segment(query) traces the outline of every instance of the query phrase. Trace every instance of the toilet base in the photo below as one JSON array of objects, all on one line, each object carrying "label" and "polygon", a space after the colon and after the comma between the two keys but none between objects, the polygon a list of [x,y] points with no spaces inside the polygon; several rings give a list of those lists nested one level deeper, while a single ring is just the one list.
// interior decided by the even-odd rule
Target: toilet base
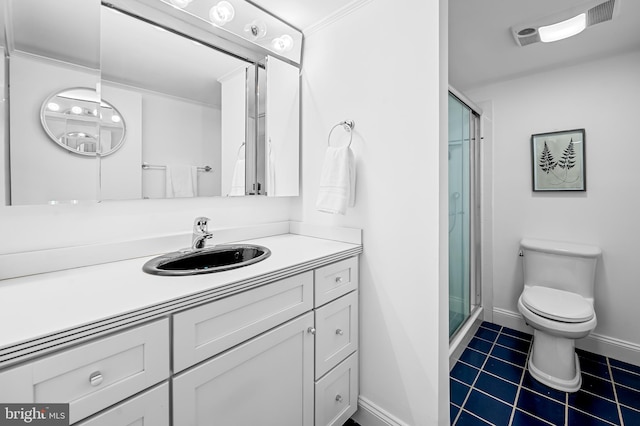
[{"label": "toilet base", "polygon": [[579,360],[575,351],[574,344],[574,340],[562,337],[554,336],[539,330],[534,330],[534,336],[533,345],[528,364],[529,370],[533,378],[550,387],[565,392],[575,392],[580,389],[582,381]]}]

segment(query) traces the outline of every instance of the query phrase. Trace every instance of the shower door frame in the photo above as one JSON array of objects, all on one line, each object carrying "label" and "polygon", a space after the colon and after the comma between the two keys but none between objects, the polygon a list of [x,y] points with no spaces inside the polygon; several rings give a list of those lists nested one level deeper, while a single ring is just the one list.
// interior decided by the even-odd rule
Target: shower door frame
[{"label": "shower door frame", "polygon": [[481,274],[481,190],[481,144],[482,138],[481,134],[482,110],[464,95],[449,85],[449,94],[470,110],[469,119],[469,202],[470,209],[469,222],[469,303],[470,307],[469,314],[449,338],[450,343],[457,336],[469,319],[474,317],[474,313],[481,308],[482,295]]}]

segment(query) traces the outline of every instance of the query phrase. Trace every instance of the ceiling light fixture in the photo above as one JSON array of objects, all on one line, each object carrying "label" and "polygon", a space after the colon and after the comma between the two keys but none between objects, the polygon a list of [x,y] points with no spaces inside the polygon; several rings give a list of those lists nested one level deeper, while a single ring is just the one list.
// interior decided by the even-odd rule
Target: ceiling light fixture
[{"label": "ceiling light fixture", "polygon": [[574,36],[582,32],[586,27],[586,14],[582,13],[572,18],[553,24],[539,27],[538,32],[540,36],[540,40],[545,43],[558,41],[564,39]]},{"label": "ceiling light fixture", "polygon": [[586,29],[594,25],[612,20],[617,14],[621,0],[584,0],[581,5],[538,19],[512,26],[511,30],[515,41],[521,47],[540,42],[547,43],[565,39],[579,34]]},{"label": "ceiling light fixture", "polygon": [[232,5],[228,2],[223,0],[211,8],[209,12],[209,15],[211,22],[218,26],[222,26],[234,19],[235,11]]}]

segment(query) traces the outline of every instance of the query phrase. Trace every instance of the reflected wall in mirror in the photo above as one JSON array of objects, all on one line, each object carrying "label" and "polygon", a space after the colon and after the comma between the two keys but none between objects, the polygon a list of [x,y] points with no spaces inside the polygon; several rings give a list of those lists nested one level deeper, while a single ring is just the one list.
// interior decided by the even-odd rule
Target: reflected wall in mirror
[{"label": "reflected wall in mirror", "polygon": [[237,162],[245,160],[237,153],[246,138],[247,94],[247,69],[253,68],[254,64],[211,48],[162,28],[107,7],[103,7],[101,26],[101,88],[102,96],[119,106],[130,130],[127,142],[137,148],[127,153],[132,157],[126,160],[138,172],[143,162],[149,165],[142,170],[141,180],[127,179],[128,185],[121,184],[121,166],[111,166],[111,158],[102,159],[102,199],[110,199],[245,195],[245,169]]},{"label": "reflected wall in mirror", "polygon": [[84,88],[73,88],[63,90],[52,95],[43,102],[41,110],[41,120],[44,130],[54,142],[73,153],[81,155],[94,156],[98,153],[104,157],[113,153],[124,144],[126,125],[120,113],[114,106],[99,98],[98,94],[94,89]]},{"label": "reflected wall in mirror", "polygon": [[[12,205],[40,204],[99,199],[99,160],[97,156],[80,156],[53,143],[42,126],[40,116],[43,101],[51,95],[76,86],[97,90],[100,82],[100,2],[77,0],[44,2],[37,0],[6,0],[7,4],[7,47],[8,61],[3,61],[7,68],[9,95],[9,137],[7,142],[11,163],[1,171],[8,181],[7,197]],[[88,133],[97,134],[98,128],[96,122]],[[98,105],[97,96],[94,103]]]},{"label": "reflected wall in mirror", "polygon": [[[264,195],[298,195],[299,111],[285,119],[296,140],[268,133],[278,127],[269,124],[280,112],[271,112],[266,99],[277,100],[284,91],[276,87],[278,78],[266,78],[270,64],[281,62],[284,68],[288,68],[298,97],[299,70],[295,62],[284,58],[265,59],[269,52],[240,45],[234,52],[234,42],[220,39],[221,48],[216,46],[215,29],[193,26],[188,22],[169,16],[175,9],[158,10],[159,1],[131,0],[102,4],[96,0],[52,0],[43,4],[38,0],[7,0],[10,4],[10,24],[7,74],[11,76],[10,134],[5,145],[2,168],[2,194],[6,204],[38,204],[64,202],[71,200],[117,200],[172,197]],[[61,101],[60,97],[43,102],[47,97],[73,87],[83,87],[96,92],[95,107],[86,106],[83,111],[98,111],[98,100],[116,108],[117,112],[104,111],[101,123],[72,123],[78,128],[61,130],[54,117],[61,111],[53,111],[46,106]],[[120,135],[109,117],[120,117]],[[295,190],[277,191],[278,187],[286,188],[285,182],[295,184]],[[38,111],[50,132],[37,123]],[[71,18],[83,24],[71,31]],[[282,166],[288,161],[295,161],[293,165]],[[287,169],[296,169],[294,177]],[[61,145],[51,144],[52,137]]]}]

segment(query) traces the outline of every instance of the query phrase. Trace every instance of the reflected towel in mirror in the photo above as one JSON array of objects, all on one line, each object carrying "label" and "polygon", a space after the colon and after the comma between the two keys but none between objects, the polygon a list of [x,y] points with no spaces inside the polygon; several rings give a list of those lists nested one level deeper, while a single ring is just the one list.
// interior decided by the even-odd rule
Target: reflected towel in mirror
[{"label": "reflected towel in mirror", "polygon": [[320,179],[320,185],[316,205],[317,210],[328,213],[345,215],[347,208],[355,206],[355,187],[356,177],[355,158],[352,150],[348,146],[344,147],[333,147],[329,146],[326,151]]},{"label": "reflected towel in mirror", "polygon": [[175,198],[196,197],[198,192],[197,166],[185,165],[166,165],[166,198]]},{"label": "reflected towel in mirror", "polygon": [[231,184],[231,188],[228,196],[245,196],[245,161],[244,157],[238,157],[235,164]]}]

